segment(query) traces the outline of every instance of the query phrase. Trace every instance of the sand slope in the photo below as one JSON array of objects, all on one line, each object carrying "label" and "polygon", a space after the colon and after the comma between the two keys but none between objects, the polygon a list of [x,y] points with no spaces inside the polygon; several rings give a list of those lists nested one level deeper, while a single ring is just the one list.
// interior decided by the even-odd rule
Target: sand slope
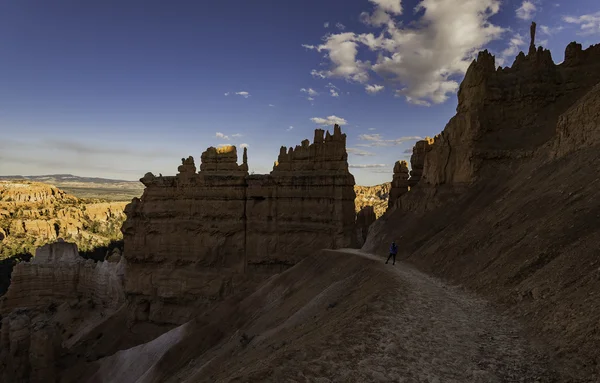
[{"label": "sand slope", "polygon": [[243,301],[226,303],[213,312],[172,330],[151,342],[97,361],[90,368],[96,374],[81,381],[106,382],[353,382],[378,381],[426,382],[552,382],[554,377],[546,358],[532,347],[521,335],[515,324],[501,317],[485,302],[422,274],[406,264],[385,265],[381,259],[356,250],[323,251],[306,259],[291,269],[272,278],[255,293]]}]

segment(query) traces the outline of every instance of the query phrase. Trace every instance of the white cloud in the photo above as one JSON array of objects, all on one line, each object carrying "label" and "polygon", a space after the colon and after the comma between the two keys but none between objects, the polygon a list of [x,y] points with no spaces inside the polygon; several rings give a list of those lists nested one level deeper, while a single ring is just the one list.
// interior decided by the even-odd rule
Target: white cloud
[{"label": "white cloud", "polygon": [[314,101],[314,98],[312,97],[307,97],[307,100],[312,101]]},{"label": "white cloud", "polygon": [[227,140],[231,139],[226,135],[220,132],[216,132],[215,137]]},{"label": "white cloud", "polygon": [[272,104],[268,104],[269,107],[274,107],[274,105]]},{"label": "white cloud", "polygon": [[312,71],[311,69],[311,75],[316,78],[321,78],[323,79],[327,77],[323,71],[318,71],[313,69]]},{"label": "white cloud", "polygon": [[337,25],[335,25],[337,29],[341,30],[345,30],[346,28],[346,26],[339,22],[337,23],[335,24]]},{"label": "white cloud", "polygon": [[330,24],[329,22],[325,22],[324,24],[324,28],[328,28]]},{"label": "white cloud", "polygon": [[580,30],[579,34],[585,36],[595,34],[600,34],[600,11],[592,14],[587,14],[576,17],[571,16],[567,16],[563,17],[563,21],[573,24],[577,24],[580,26]]},{"label": "white cloud", "polygon": [[541,34],[544,34],[550,36],[557,33],[558,32],[562,31],[564,28],[563,26],[554,27],[550,27],[545,25],[541,25],[539,26]]},{"label": "white cloud", "polygon": [[398,15],[402,14],[402,11],[401,0],[368,0],[371,2],[375,4],[378,8],[387,13]]},{"label": "white cloud", "polygon": [[301,88],[300,91],[306,93],[311,97],[318,96],[319,94],[318,92],[311,88],[305,89],[307,88]]},{"label": "white cloud", "polygon": [[385,164],[358,164],[354,165],[352,164],[348,166],[350,167],[348,168],[358,168],[362,169],[373,168],[382,168],[388,166]]},{"label": "white cloud", "polygon": [[293,126],[289,126],[286,130],[286,131],[290,131],[294,129],[294,127]]},{"label": "white cloud", "polygon": [[379,134],[360,134],[358,139],[369,142],[365,144],[359,144],[355,146],[368,147],[381,147],[399,145],[406,142],[411,141],[417,141],[423,138],[419,136],[408,136],[402,137],[395,139],[385,139]]},{"label": "white cloud", "polygon": [[377,129],[375,128],[368,128],[369,131],[374,131]]},{"label": "white cloud", "polygon": [[339,97],[339,92],[338,94],[339,88],[334,85],[335,84],[330,83],[329,82],[327,86],[326,84],[326,88],[329,88],[330,94],[333,97]]},{"label": "white cloud", "polygon": [[229,96],[230,92],[227,92],[223,94],[226,96]]},{"label": "white cloud", "polygon": [[239,145],[241,149],[242,148],[247,148],[250,146],[246,143],[243,143]]},{"label": "white cloud", "polygon": [[232,134],[231,137],[235,138],[242,137],[242,134],[236,133],[238,134]]},{"label": "white cloud", "polygon": [[530,20],[534,17],[533,16],[537,10],[536,6],[531,1],[525,0],[520,7],[516,9],[516,16],[521,19],[524,20]]},{"label": "white cloud", "polygon": [[380,85],[367,85],[366,84],[365,89],[368,94],[375,94],[383,90],[384,88],[384,86]]},{"label": "white cloud", "polygon": [[302,44],[301,46],[307,49],[312,50],[318,49],[317,48],[317,47],[313,45],[306,44]]},{"label": "white cloud", "polygon": [[[325,35],[323,44],[314,46],[314,50],[327,53],[329,69],[310,72],[315,77],[342,78],[346,80],[366,84],[372,72],[398,85],[396,90],[410,102],[420,105],[441,103],[458,90],[459,84],[454,77],[463,75],[478,51],[489,42],[502,36],[504,29],[491,23],[489,18],[498,13],[500,8],[500,0],[423,0],[415,7],[415,12],[422,13],[421,18],[408,24],[404,24],[394,19],[402,12],[401,2],[389,0],[371,0],[375,5],[374,12],[361,15],[363,21],[374,27],[380,27],[379,33],[360,33],[348,32]],[[377,58],[376,63],[359,58],[359,47],[369,49]]]},{"label": "white cloud", "polygon": [[346,149],[347,153],[352,154],[358,156],[374,156],[375,154],[376,153],[369,152],[361,149],[353,148],[348,148]]},{"label": "white cloud", "polygon": [[237,95],[243,96],[242,97],[246,98],[250,97],[250,94],[248,92],[244,91],[242,91],[234,93]]},{"label": "white cloud", "polygon": [[316,117],[309,119],[313,122],[319,125],[326,126],[331,126],[336,124],[342,126],[347,124],[347,121],[343,118],[338,117],[334,115],[332,115],[325,118],[320,118]]}]

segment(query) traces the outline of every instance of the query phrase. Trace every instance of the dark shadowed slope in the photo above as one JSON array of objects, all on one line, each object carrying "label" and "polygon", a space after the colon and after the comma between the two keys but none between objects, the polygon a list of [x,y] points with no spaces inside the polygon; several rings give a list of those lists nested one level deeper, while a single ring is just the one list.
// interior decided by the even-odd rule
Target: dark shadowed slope
[{"label": "dark shadowed slope", "polygon": [[545,358],[527,344],[513,324],[500,317],[484,302],[434,280],[403,264],[389,265],[370,255],[351,250],[325,251],[308,258],[286,272],[275,276],[239,305],[223,305],[210,314],[174,329],[151,342],[100,360],[89,366],[93,382],[238,382],[329,381],[352,382],[379,381],[501,382],[554,381]]}]

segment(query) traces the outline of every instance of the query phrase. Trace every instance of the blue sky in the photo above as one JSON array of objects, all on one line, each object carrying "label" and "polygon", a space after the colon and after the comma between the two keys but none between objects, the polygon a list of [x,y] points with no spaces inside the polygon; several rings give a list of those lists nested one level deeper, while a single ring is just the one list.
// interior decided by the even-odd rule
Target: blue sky
[{"label": "blue sky", "polygon": [[556,63],[562,61],[566,43],[575,40],[587,46],[600,42],[600,4],[595,0],[517,0],[346,0],[258,1],[237,0],[203,1],[107,0],[101,1],[0,0],[0,174],[32,175],[59,173],[136,180],[149,171],[174,175],[182,157],[195,156],[198,166],[200,154],[209,146],[247,144],[251,171],[269,173],[281,147],[299,144],[302,139],[312,138],[314,129],[337,121],[343,123],[342,129],[348,136],[349,162],[358,184],[368,185],[390,181],[394,161],[407,158],[416,138],[438,134],[456,110],[456,89],[470,60],[484,47],[496,54],[500,64],[510,65],[519,50],[528,50],[530,20],[538,22],[537,43],[549,48]]}]

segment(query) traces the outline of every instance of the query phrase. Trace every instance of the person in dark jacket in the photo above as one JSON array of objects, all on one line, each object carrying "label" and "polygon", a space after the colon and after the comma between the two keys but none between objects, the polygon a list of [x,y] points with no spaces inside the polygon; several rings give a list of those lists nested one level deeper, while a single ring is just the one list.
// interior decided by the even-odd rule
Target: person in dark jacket
[{"label": "person in dark jacket", "polygon": [[386,262],[386,264],[389,262],[390,258],[393,258],[393,265],[395,265],[395,261],[396,255],[398,251],[398,247],[395,242],[396,241],[393,241],[390,247],[390,251],[389,256]]}]

